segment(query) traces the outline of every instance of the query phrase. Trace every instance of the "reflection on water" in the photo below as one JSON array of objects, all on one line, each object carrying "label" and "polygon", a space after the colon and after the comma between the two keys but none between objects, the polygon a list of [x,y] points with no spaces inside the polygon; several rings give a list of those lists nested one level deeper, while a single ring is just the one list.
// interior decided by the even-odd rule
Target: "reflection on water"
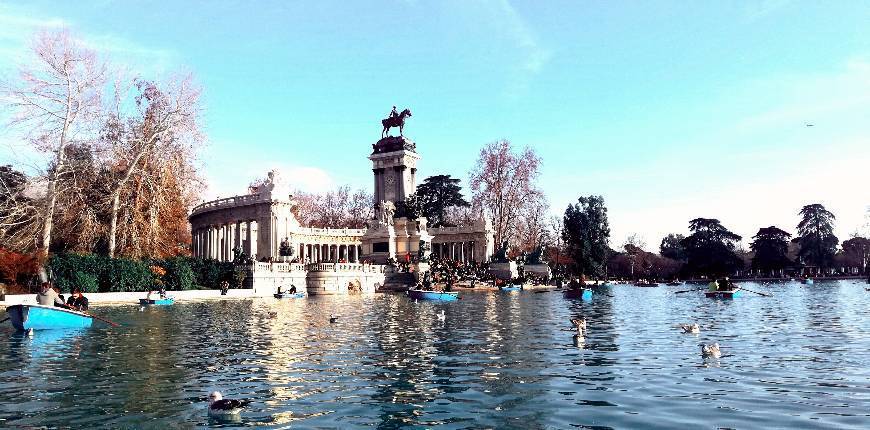
[{"label": "reflection on water", "polygon": [[[704,299],[700,293],[671,294],[682,287],[642,288],[619,286],[601,290],[591,302],[566,300],[558,293],[466,293],[454,303],[414,303],[399,295],[311,298],[294,300],[266,299],[185,303],[164,307],[97,307],[94,311],[124,326],[70,331],[38,331],[32,339],[5,328],[0,333],[0,427],[56,426],[107,427],[211,426],[216,427],[324,427],[563,428],[573,426],[635,428],[718,427],[809,427],[868,428],[870,399],[870,293],[849,280],[805,286],[795,283],[744,286],[775,294],[770,299],[749,294],[733,301]],[[255,401],[238,421],[211,421],[205,413],[205,396],[212,390]],[[575,345],[570,317],[585,316],[589,326],[585,338]],[[697,344],[719,342],[724,356],[718,360],[701,358]],[[701,326],[701,334],[683,334],[674,324],[694,322]],[[339,315],[337,323],[329,323],[329,314]],[[442,322],[437,315],[443,309],[447,317]]]}]

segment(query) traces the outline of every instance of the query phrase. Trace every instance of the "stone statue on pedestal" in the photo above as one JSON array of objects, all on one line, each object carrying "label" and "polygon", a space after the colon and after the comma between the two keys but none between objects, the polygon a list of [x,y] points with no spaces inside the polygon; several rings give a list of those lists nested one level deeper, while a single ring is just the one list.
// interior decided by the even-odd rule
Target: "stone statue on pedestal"
[{"label": "stone statue on pedestal", "polygon": [[394,204],[390,201],[382,201],[377,205],[378,219],[379,223],[386,226],[393,225],[393,218],[395,214],[396,209]]},{"label": "stone statue on pedestal", "polygon": [[510,262],[508,255],[510,247],[509,246],[508,241],[503,241],[502,246],[493,254],[492,258],[492,262],[497,263],[506,263]]},{"label": "stone statue on pedestal", "polygon": [[406,117],[412,117],[411,111],[406,108],[402,112],[397,114],[395,106],[393,106],[393,109],[388,117],[388,118],[382,120],[383,129],[382,132],[382,138],[387,136],[390,128],[398,127],[400,130],[400,136],[403,136],[403,129]]},{"label": "stone statue on pedestal", "polygon": [[545,262],[543,256],[544,249],[542,245],[539,245],[527,256],[526,261],[527,264],[546,264],[546,260]]}]

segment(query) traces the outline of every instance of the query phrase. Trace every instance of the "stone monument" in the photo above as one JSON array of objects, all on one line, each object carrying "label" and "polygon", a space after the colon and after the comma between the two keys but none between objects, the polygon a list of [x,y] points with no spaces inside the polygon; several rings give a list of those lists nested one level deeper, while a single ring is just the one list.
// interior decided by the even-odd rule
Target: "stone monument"
[{"label": "stone monument", "polygon": [[527,275],[531,275],[542,278],[551,278],[551,271],[549,266],[547,265],[543,255],[544,249],[543,245],[538,245],[527,257],[524,266],[524,273]]},{"label": "stone monument", "polygon": [[[404,217],[394,218],[396,214],[396,204],[403,201],[416,190],[416,166],[421,157],[416,151],[416,145],[412,140],[402,135],[405,118],[412,116],[407,108],[399,114],[393,108],[390,117],[382,121],[384,128],[381,139],[372,145],[372,152],[369,157],[372,163],[374,179],[374,196],[375,216],[362,238],[362,254],[364,259],[377,263],[385,263],[389,257],[400,261],[418,254],[421,241],[431,243],[432,237],[426,230],[425,218],[411,219]],[[390,127],[400,127],[400,136],[387,136]]]},{"label": "stone monument", "polygon": [[499,279],[508,280],[518,277],[518,270],[516,261],[511,261],[508,256],[510,249],[507,241],[503,241],[501,246],[492,257],[488,270],[490,274]]}]

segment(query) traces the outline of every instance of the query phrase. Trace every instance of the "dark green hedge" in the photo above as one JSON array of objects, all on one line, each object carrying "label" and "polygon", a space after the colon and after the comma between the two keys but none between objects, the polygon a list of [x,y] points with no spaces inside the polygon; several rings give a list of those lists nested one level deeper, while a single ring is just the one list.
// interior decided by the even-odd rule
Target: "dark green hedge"
[{"label": "dark green hedge", "polygon": [[[84,292],[133,292],[159,288],[160,282],[169,290],[216,289],[220,288],[220,283],[225,280],[229,282],[232,288],[240,288],[234,270],[234,264],[227,262],[221,262],[213,259],[205,260],[188,257],[176,257],[160,260],[134,260],[122,258],[112,258],[91,254],[62,253],[53,255],[48,262],[54,284],[63,292],[70,292],[76,285]],[[150,266],[160,266],[167,272],[159,279],[153,272]]]}]

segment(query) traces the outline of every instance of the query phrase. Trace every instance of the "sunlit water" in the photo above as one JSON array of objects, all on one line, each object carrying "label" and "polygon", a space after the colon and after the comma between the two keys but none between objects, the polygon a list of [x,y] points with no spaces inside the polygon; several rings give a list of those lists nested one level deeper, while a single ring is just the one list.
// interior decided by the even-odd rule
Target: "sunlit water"
[{"label": "sunlit water", "polygon": [[[98,306],[93,312],[123,324],[118,329],[101,326],[81,331],[39,331],[31,339],[15,333],[5,322],[0,338],[0,428],[39,426],[131,428],[187,428],[199,426],[297,428],[570,428],[574,427],[655,428],[870,428],[870,293],[858,282],[842,281],[803,286],[795,283],[764,285],[746,283],[743,287],[773,293],[774,297],[747,296],[730,301],[707,299],[695,292],[672,294],[693,286],[649,288],[621,286],[604,289],[590,302],[568,301],[558,293],[462,293],[462,300],[447,304],[413,303],[404,296],[387,294],[283,300],[266,299],[180,303],[170,307]],[[205,396],[217,388],[227,397],[254,400],[237,422],[215,421],[207,418]],[[569,317],[584,314],[590,323],[585,344],[574,346]],[[719,359],[702,359],[698,343],[718,341],[725,355]],[[682,334],[673,324],[699,322],[701,335]],[[327,321],[331,312],[341,316],[335,325]],[[448,315],[443,323],[435,315],[443,308]]]}]

